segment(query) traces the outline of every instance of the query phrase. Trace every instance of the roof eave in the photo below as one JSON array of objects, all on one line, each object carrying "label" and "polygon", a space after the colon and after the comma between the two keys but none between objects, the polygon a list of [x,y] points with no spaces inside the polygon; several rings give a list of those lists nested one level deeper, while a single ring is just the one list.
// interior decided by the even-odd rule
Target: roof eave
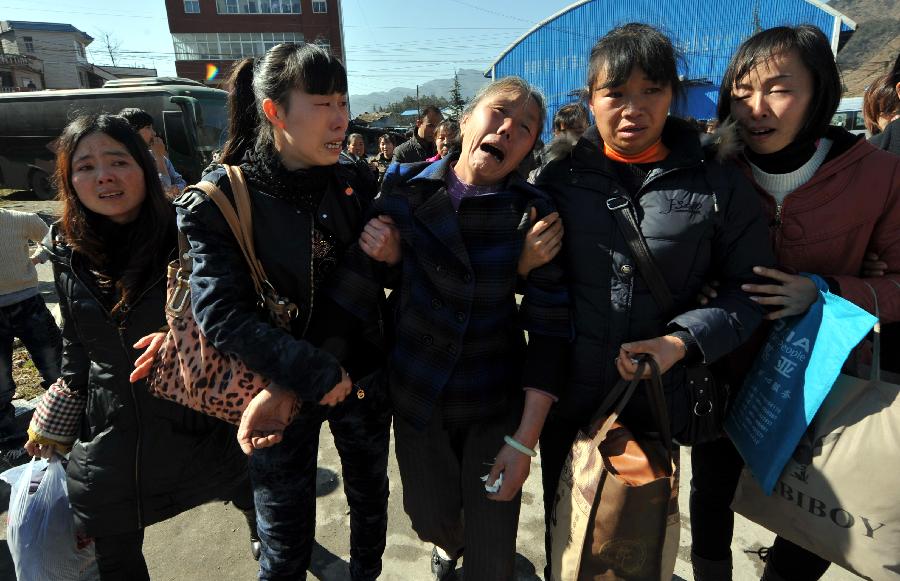
[{"label": "roof eave", "polygon": [[543,26],[570,11],[580,6],[595,1],[593,0],[579,0],[560,10],[536,24],[525,33],[508,46],[491,64],[484,72],[485,77],[490,78],[497,64],[501,60],[519,44],[534,32]]},{"label": "roof eave", "polygon": [[819,0],[804,0],[807,2],[834,16],[839,18],[846,24],[855,31],[857,27],[857,23],[852,19],[823,2]]}]

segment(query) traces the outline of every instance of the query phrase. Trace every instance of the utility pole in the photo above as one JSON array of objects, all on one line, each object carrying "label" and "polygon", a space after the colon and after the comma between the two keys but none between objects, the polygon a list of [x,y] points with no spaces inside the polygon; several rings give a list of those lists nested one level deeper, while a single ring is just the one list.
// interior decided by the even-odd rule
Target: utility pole
[{"label": "utility pole", "polygon": [[421,115],[421,106],[419,98],[419,86],[417,83],[416,88],[416,97],[417,109],[418,115]]}]

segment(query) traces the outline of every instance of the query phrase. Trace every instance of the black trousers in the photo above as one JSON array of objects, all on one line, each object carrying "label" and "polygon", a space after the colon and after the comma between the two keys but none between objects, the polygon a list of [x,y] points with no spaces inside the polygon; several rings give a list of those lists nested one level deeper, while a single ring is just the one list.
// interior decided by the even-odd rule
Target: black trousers
[{"label": "black trousers", "polygon": [[350,509],[350,571],[353,581],[374,581],[381,573],[381,559],[386,544],[388,489],[387,464],[390,421],[390,412],[370,405],[370,398],[359,400],[352,396],[333,409],[311,403],[303,405],[298,415],[285,431],[283,441],[273,447],[255,451],[250,458],[250,469],[256,507],[258,529],[262,544],[259,580],[264,581],[297,581],[305,579],[310,563],[315,534],[317,457],[321,423],[327,419],[340,457],[344,488]]},{"label": "black trousers", "polygon": [[[142,546],[144,538],[144,528],[119,534],[94,537],[95,553],[101,581],[149,581],[150,577],[142,551]],[[237,486],[228,499],[239,510],[243,512],[253,510],[253,494],[248,473],[246,480]]]},{"label": "black trousers", "polygon": [[[462,556],[465,581],[512,581],[515,577],[516,539],[521,500],[521,492],[511,501],[488,500],[481,477],[489,473],[497,454],[504,445],[504,436],[514,432],[521,417],[521,405],[511,405],[507,416],[461,426],[448,426],[443,423],[439,407],[424,430],[418,430],[398,416],[394,421],[396,455],[403,488],[404,509],[410,518],[413,528],[421,540],[439,546],[452,557]],[[409,578],[421,578],[415,574]]]},{"label": "black trousers", "polygon": [[149,581],[149,575],[142,551],[142,546],[144,538],[144,529],[115,535],[98,537],[94,538],[96,558],[101,581]]},{"label": "black trousers", "polygon": [[[701,558],[714,561],[730,559],[734,522],[734,514],[730,507],[744,463],[737,450],[729,439],[721,438],[712,442],[694,446],[691,450],[692,472],[690,503],[690,515],[692,535],[692,551]],[[783,538],[777,536],[768,557],[768,567],[785,579],[792,581],[817,581],[829,567],[829,562]]]}]

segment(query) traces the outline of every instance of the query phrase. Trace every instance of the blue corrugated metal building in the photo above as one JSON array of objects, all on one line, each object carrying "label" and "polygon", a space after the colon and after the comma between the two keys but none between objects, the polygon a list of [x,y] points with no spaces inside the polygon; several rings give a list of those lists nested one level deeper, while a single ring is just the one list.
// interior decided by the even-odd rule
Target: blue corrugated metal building
[{"label": "blue corrugated metal building", "polygon": [[719,85],[730,58],[739,45],[757,30],[782,25],[814,24],[830,38],[834,54],[857,26],[855,22],[823,3],[815,0],[733,0],[729,3],[718,0],[580,0],[544,20],[518,39],[497,58],[485,75],[496,79],[512,75],[521,76],[542,90],[548,100],[548,117],[543,138],[549,140],[552,116],[559,107],[575,100],[572,93],[583,88],[586,78],[590,50],[598,38],[616,26],[630,22],[644,22],[655,26],[667,34],[684,57],[679,71],[685,81],[686,99],[677,114],[701,119],[714,118]]}]

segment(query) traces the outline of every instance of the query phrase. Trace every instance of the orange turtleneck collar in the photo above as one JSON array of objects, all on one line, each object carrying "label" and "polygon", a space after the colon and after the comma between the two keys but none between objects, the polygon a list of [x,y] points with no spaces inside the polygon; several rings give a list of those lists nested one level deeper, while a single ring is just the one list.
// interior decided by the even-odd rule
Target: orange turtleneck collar
[{"label": "orange turtleneck collar", "polygon": [[670,151],[662,142],[661,137],[659,140],[640,153],[633,155],[624,155],[617,152],[604,143],[603,147],[605,155],[610,159],[617,162],[629,164],[639,164],[659,162],[667,158]]}]

